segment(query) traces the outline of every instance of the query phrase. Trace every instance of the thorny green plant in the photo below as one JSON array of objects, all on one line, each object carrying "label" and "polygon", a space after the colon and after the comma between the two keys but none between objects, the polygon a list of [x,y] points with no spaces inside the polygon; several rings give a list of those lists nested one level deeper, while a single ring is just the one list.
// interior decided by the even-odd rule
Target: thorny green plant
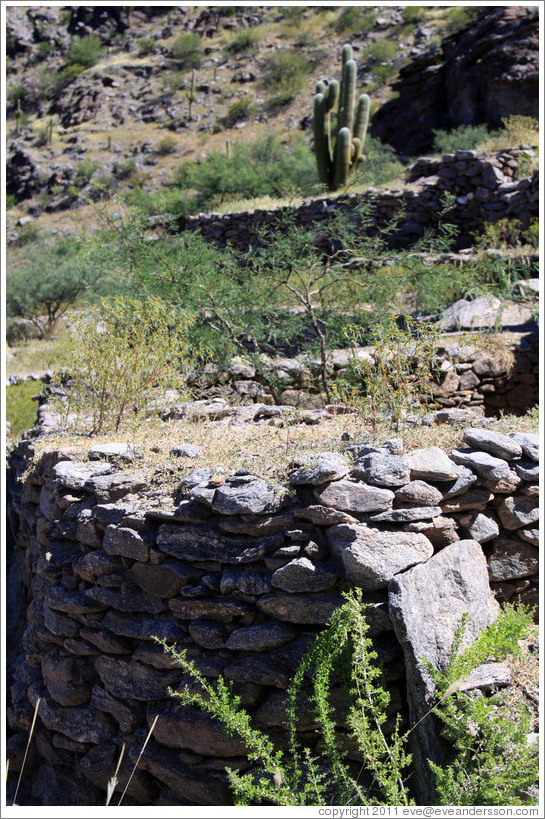
[{"label": "thorny green plant", "polygon": [[[252,771],[242,774],[226,769],[236,805],[314,805],[341,804],[376,805],[414,805],[405,779],[411,760],[405,746],[416,724],[401,736],[398,721],[392,734],[385,730],[386,712],[389,701],[368,629],[361,590],[357,589],[344,594],[346,603],[334,612],[326,629],[320,633],[304,656],[289,687],[286,708],[289,745],[287,753],[278,750],[266,735],[252,726],[249,714],[240,707],[240,700],[221,677],[212,686],[185,653],[161,639],[154,638],[197,684],[169,693],[183,705],[195,705],[219,720],[227,734],[238,735],[245,743]],[[444,722],[454,751],[452,760],[444,769],[431,764],[438,781],[441,804],[535,804],[529,791],[537,780],[538,751],[525,747],[529,720],[523,704],[511,709],[498,698],[460,694],[461,682],[476,666],[490,659],[499,661],[519,651],[519,640],[527,634],[533,617],[529,609],[507,605],[493,624],[484,630],[470,646],[461,652],[467,615],[462,618],[454,636],[449,663],[442,672],[425,663],[436,685],[436,700],[428,715],[435,711]],[[332,687],[341,678],[347,688],[349,708],[344,722],[364,759],[360,770],[355,772],[343,755],[336,730],[336,716],[329,700]],[[301,696],[304,704],[312,703],[323,750],[319,758],[298,743],[296,727]],[[304,692],[308,678],[312,681],[311,691]]]},{"label": "thorny green plant", "polygon": [[70,381],[66,414],[75,412],[81,422],[87,416],[92,435],[112,427],[118,430],[123,420],[148,413],[153,407],[153,399],[160,388],[173,387],[188,395],[187,382],[189,373],[195,361],[195,352],[189,341],[189,332],[194,317],[156,297],[151,296],[141,300],[115,296],[102,299],[100,304],[73,317],[74,331],[71,338],[72,354],[69,373],[59,374],[61,381]]}]

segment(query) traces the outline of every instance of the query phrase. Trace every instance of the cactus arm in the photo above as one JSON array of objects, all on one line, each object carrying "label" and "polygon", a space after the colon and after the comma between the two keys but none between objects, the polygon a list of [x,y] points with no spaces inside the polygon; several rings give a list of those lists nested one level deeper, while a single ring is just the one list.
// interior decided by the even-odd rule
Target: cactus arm
[{"label": "cactus arm", "polygon": [[359,97],[354,128],[354,136],[361,142],[362,148],[365,140],[369,120],[370,100],[368,94],[363,94]]},{"label": "cactus arm", "polygon": [[347,44],[343,46],[342,53],[342,65],[344,66],[345,63],[353,58],[353,54],[352,47],[348,44]]},{"label": "cactus arm", "polygon": [[326,107],[328,111],[334,107],[337,102],[339,95],[339,84],[337,80],[332,80],[327,89],[327,93],[325,99]]},{"label": "cactus arm", "polygon": [[352,131],[354,119],[354,102],[356,74],[356,63],[352,60],[348,60],[343,66],[341,87],[340,94],[339,121],[339,130],[345,127]]},{"label": "cactus arm", "polygon": [[323,92],[315,95],[314,114],[314,138],[318,175],[321,182],[329,186],[330,182],[331,166],[330,143],[329,115],[326,111]]},{"label": "cactus arm", "polygon": [[336,188],[347,188],[350,163],[351,139],[351,134],[348,128],[344,127],[339,131],[336,145],[335,168],[335,176],[334,180]]}]

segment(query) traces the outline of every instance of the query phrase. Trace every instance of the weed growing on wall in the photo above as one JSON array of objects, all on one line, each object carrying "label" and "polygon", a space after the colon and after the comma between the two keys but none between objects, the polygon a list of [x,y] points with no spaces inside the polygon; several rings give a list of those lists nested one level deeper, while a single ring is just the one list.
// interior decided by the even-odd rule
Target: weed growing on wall
[{"label": "weed growing on wall", "polygon": [[156,297],[151,296],[141,300],[115,296],[102,300],[99,305],[73,317],[72,355],[69,373],[60,374],[61,381],[69,378],[68,402],[65,411],[76,413],[79,421],[89,425],[93,434],[110,429],[118,430],[123,421],[146,415],[152,408],[153,398],[160,388],[177,387],[183,395],[188,395],[187,378],[195,360],[195,353],[189,341],[189,333],[194,317]]},{"label": "weed growing on wall", "polygon": [[404,326],[400,326],[395,316],[391,315],[386,321],[371,331],[372,356],[361,357],[357,349],[362,346],[361,331],[353,325],[348,325],[344,330],[351,349],[347,376],[333,385],[336,400],[358,410],[362,417],[371,421],[373,434],[376,435],[380,421],[385,420],[398,431],[409,415],[413,415],[429,411],[429,403],[421,401],[426,394],[431,397],[431,385],[437,375],[437,348],[441,334],[440,327],[436,324],[415,319],[408,316],[403,317]]},{"label": "weed growing on wall", "polygon": [[[361,589],[355,589],[344,595],[346,602],[334,612],[326,629],[320,633],[300,663],[287,693],[288,752],[278,751],[267,735],[253,727],[249,716],[222,676],[212,686],[184,652],[154,637],[198,686],[169,692],[182,705],[194,704],[220,721],[225,731],[244,740],[253,770],[243,774],[226,769],[236,805],[414,805],[405,779],[411,759],[405,747],[414,726],[401,736],[398,722],[392,734],[384,730],[389,699],[368,631]],[[531,716],[520,699],[513,707],[505,695],[484,695],[477,691],[460,693],[463,680],[476,666],[486,661],[500,661],[520,651],[518,641],[528,633],[533,617],[528,608],[507,606],[493,623],[464,651],[460,651],[468,615],[463,617],[454,637],[449,664],[442,672],[426,663],[436,686],[436,702],[429,713],[436,712],[445,724],[447,737],[453,749],[452,760],[444,769],[432,764],[442,805],[525,805],[537,803],[531,793],[538,779],[538,748],[526,745]],[[353,769],[341,750],[329,698],[332,686],[340,677],[346,687],[349,708],[346,724],[364,761]],[[307,678],[312,680],[311,702],[323,749],[319,757],[298,743],[296,731],[298,696]]]}]

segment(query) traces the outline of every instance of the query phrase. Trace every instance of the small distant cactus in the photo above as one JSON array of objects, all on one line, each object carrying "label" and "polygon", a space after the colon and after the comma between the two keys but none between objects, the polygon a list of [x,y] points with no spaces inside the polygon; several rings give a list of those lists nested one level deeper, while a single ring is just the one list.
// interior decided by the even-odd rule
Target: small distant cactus
[{"label": "small distant cactus", "polygon": [[190,90],[187,97],[188,101],[188,114],[190,121],[192,118],[192,106],[195,99],[195,69],[193,69],[192,72]]},{"label": "small distant cactus", "polygon": [[[360,95],[356,103],[356,64],[352,57],[352,49],[350,45],[344,45],[342,52],[342,68],[341,81],[324,79],[317,83],[314,101],[314,140],[318,174],[321,181],[332,191],[347,187],[349,176],[363,158],[362,152],[368,124],[370,100],[367,94]],[[338,101],[337,134],[334,146],[331,134],[331,112]]]},{"label": "small distant cactus", "polygon": [[17,106],[15,114],[15,132],[18,137],[20,130],[20,125],[22,114],[21,101],[19,97],[17,100]]}]

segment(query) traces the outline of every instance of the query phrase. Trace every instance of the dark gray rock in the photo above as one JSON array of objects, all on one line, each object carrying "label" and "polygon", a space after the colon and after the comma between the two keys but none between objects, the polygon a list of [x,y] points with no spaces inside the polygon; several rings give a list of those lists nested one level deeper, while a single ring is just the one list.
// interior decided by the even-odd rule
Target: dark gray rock
[{"label": "dark gray rock", "polygon": [[194,445],[188,444],[181,444],[175,446],[170,449],[170,453],[171,457],[176,457],[195,458],[201,455],[202,451],[200,447]]},{"label": "dark gray rock", "polygon": [[257,603],[257,607],[266,614],[282,621],[303,624],[326,624],[334,610],[343,604],[344,600],[339,594],[291,594],[279,592],[261,597]]},{"label": "dark gray rock", "polygon": [[497,616],[498,608],[491,595],[485,557],[479,544],[474,541],[462,540],[443,549],[426,562],[394,577],[389,585],[389,605],[395,633],[403,648],[407,677],[407,690],[411,722],[419,723],[412,733],[412,748],[414,763],[419,774],[415,782],[418,804],[435,805],[434,782],[427,759],[443,765],[446,759],[444,742],[441,738],[441,727],[438,720],[428,713],[434,701],[435,687],[424,661],[430,661],[436,669],[443,670],[447,665],[454,635],[463,614],[468,614],[462,646],[470,644]]},{"label": "dark gray rock", "polygon": [[515,432],[510,434],[511,438],[522,447],[523,453],[530,459],[536,462],[539,462],[539,440],[538,435],[531,433],[525,433]]},{"label": "dark gray rock", "polygon": [[104,575],[122,570],[123,566],[121,559],[116,556],[112,556],[108,554],[101,549],[96,549],[87,553],[78,559],[74,566],[74,573],[81,578],[91,583],[95,583],[98,578]]},{"label": "dark gray rock", "polygon": [[354,466],[351,472],[352,476],[373,485],[390,488],[396,488],[408,483],[410,479],[408,461],[402,456],[389,454],[373,453],[355,461]]},{"label": "dark gray rock", "polygon": [[469,487],[476,483],[478,479],[477,475],[470,469],[466,468],[462,468],[461,474],[456,480],[442,484],[440,488],[443,496],[443,500],[447,500],[466,493]]},{"label": "dark gray rock", "polygon": [[224,672],[225,678],[239,682],[247,682],[256,684],[262,686],[273,686],[279,688],[285,688],[289,681],[289,677],[288,670],[284,668],[275,660],[262,654],[242,657],[226,665]]},{"label": "dark gray rock", "polygon": [[355,518],[347,513],[339,510],[321,505],[311,505],[294,511],[294,517],[309,521],[315,525],[320,526],[327,526],[344,523],[354,523],[359,521]]},{"label": "dark gray rock", "polygon": [[416,507],[405,509],[396,509],[370,516],[369,522],[379,522],[384,523],[388,522],[395,523],[403,523],[421,520],[429,520],[440,515],[442,511],[441,507],[437,506],[432,506],[428,507]]},{"label": "dark gray rock", "polygon": [[523,459],[512,464],[517,475],[523,480],[531,482],[538,481],[540,476],[539,464],[529,459]]},{"label": "dark gray rock", "polygon": [[440,490],[433,486],[421,480],[415,480],[407,483],[395,491],[395,499],[397,503],[408,504],[412,504],[416,506],[437,506],[442,500],[443,496]]},{"label": "dark gray rock", "polygon": [[465,430],[463,436],[467,445],[478,450],[484,451],[500,459],[509,460],[522,456],[522,447],[512,438],[499,433],[484,429],[475,429],[471,428]]},{"label": "dark gray rock", "polygon": [[140,533],[130,528],[117,526],[112,524],[106,527],[104,535],[103,546],[104,551],[109,555],[116,555],[133,559],[138,561],[145,562],[149,561],[150,539],[145,539]]},{"label": "dark gray rock", "polygon": [[283,494],[275,487],[267,481],[251,476],[245,476],[226,478],[225,483],[216,490],[211,506],[214,511],[223,515],[250,514],[260,514],[276,512],[283,506]]},{"label": "dark gray rock", "polygon": [[491,492],[486,489],[480,488],[469,491],[462,495],[456,496],[452,499],[442,502],[441,507],[444,514],[451,514],[464,511],[475,510],[481,511],[485,509],[487,504],[494,498]]},{"label": "dark gray rock", "polygon": [[271,591],[271,574],[261,570],[249,568],[226,567],[223,572],[221,577],[220,588],[221,594],[228,594],[236,590],[241,591],[246,594],[255,595],[265,594]]},{"label": "dark gray rock", "polygon": [[461,476],[462,470],[438,447],[433,446],[428,448],[414,450],[405,456],[409,466],[411,480],[418,479],[422,479],[440,482],[455,480]]},{"label": "dark gray rock", "polygon": [[42,658],[42,671],[45,684],[52,699],[60,705],[71,707],[84,705],[90,702],[92,689],[95,679],[94,669],[87,661],[61,653],[51,653]]},{"label": "dark gray rock", "polygon": [[226,643],[227,648],[233,650],[256,651],[267,651],[278,647],[291,640],[296,636],[296,632],[287,626],[273,622],[266,622],[254,626],[244,627],[234,630],[229,637]]},{"label": "dark gray rock", "polygon": [[112,442],[108,443],[95,445],[89,449],[89,459],[94,460],[107,459],[111,457],[118,457],[122,460],[132,462],[139,456],[138,450],[133,445],[121,442]]},{"label": "dark gray rock", "polygon": [[107,475],[113,472],[113,467],[108,464],[91,464],[83,462],[73,461],[61,461],[54,466],[52,471],[55,480],[58,485],[69,490],[74,491],[83,489],[88,480],[96,476],[100,476]]},{"label": "dark gray rock", "polygon": [[523,529],[517,529],[516,535],[523,540],[531,544],[537,548],[539,547],[539,529],[535,528],[528,529],[527,527]]},{"label": "dark gray rock", "polygon": [[501,499],[497,505],[496,510],[504,529],[513,530],[531,526],[539,522],[539,507],[534,501],[534,499],[521,495],[513,495]]},{"label": "dark gray rock", "polygon": [[488,556],[488,568],[491,581],[502,581],[531,576],[537,572],[539,567],[539,551],[533,546],[516,537],[501,535],[492,542],[492,550]]},{"label": "dark gray rock", "polygon": [[348,513],[361,513],[386,511],[391,508],[395,496],[391,490],[371,486],[366,484],[352,482],[345,479],[331,483],[325,489],[315,489],[314,494],[318,501],[326,506],[335,508]]},{"label": "dark gray rock", "polygon": [[140,590],[130,592],[122,590],[97,587],[89,588],[83,593],[91,599],[99,602],[110,608],[124,612],[144,612],[152,614],[158,614],[166,608],[165,602],[159,597]]},{"label": "dark gray rock", "polygon": [[212,623],[204,621],[191,621],[188,626],[189,633],[194,641],[194,642],[203,647],[209,649],[219,649],[225,647],[225,638],[224,627],[220,624]]},{"label": "dark gray rock", "polygon": [[147,488],[147,476],[145,470],[134,470],[94,476],[85,482],[84,488],[88,491],[93,493],[99,502],[113,502],[129,494],[136,493]]},{"label": "dark gray rock", "polygon": [[300,557],[288,563],[275,571],[272,577],[272,585],[290,593],[322,591],[331,588],[337,582],[337,573],[332,566],[321,563],[314,563],[306,557]]},{"label": "dark gray rock", "polygon": [[373,590],[385,587],[394,575],[430,558],[433,553],[433,547],[429,539],[420,533],[380,531],[365,524],[351,525],[344,524],[328,529],[328,538],[332,553],[342,565],[347,582],[367,590]]},{"label": "dark gray rock", "polygon": [[230,621],[235,617],[247,614],[251,611],[251,607],[246,603],[226,598],[204,598],[188,600],[184,600],[175,598],[169,601],[169,606],[174,615],[184,620],[206,619],[210,619],[218,621]]},{"label": "dark gray rock", "polygon": [[181,560],[185,560],[189,562],[214,560],[219,560],[223,563],[236,564],[255,562],[281,546],[284,538],[281,533],[272,534],[259,539],[228,537],[211,528],[195,525],[177,526],[173,524],[163,524],[159,529],[157,536],[157,547],[163,552]]},{"label": "dark gray rock", "polygon": [[306,485],[313,485],[317,486],[329,482],[339,480],[347,475],[349,471],[348,467],[343,457],[339,453],[333,452],[324,452],[319,454],[303,456],[294,461],[293,465],[299,467],[289,474],[289,482],[291,486]]},{"label": "dark gray rock", "polygon": [[243,755],[247,750],[245,745],[238,737],[227,735],[222,729],[220,722],[196,706],[186,705],[179,707],[174,703],[166,703],[157,708],[150,709],[147,717],[150,728],[156,715],[160,715],[154,730],[154,739],[167,748],[189,749],[204,756],[234,756]]},{"label": "dark gray rock", "polygon": [[32,706],[35,707],[39,696],[41,699],[39,709],[39,720],[50,730],[64,735],[77,742],[98,744],[111,739],[115,732],[114,723],[108,716],[89,706],[67,707],[56,704],[48,695],[44,687],[39,683],[35,683],[28,689],[28,697]]},{"label": "dark gray rock", "polygon": [[105,689],[114,697],[123,701],[127,699],[147,701],[168,698],[168,687],[178,685],[182,675],[181,669],[176,671],[160,671],[133,660],[109,656],[101,656],[96,659],[95,668]]},{"label": "dark gray rock", "polygon": [[510,467],[506,461],[493,456],[485,452],[465,450],[453,450],[450,457],[458,464],[471,468],[479,477],[491,480],[498,480],[508,478],[511,474]]},{"label": "dark gray rock", "polygon": [[462,516],[458,520],[462,535],[466,538],[474,540],[482,544],[491,540],[498,536],[500,531],[497,521],[491,514],[476,511]]},{"label": "dark gray rock", "polygon": [[512,684],[512,675],[510,667],[506,663],[494,662],[481,664],[471,671],[457,686],[457,691],[469,691],[478,689],[484,693],[488,693],[498,688],[508,686]]},{"label": "dark gray rock", "polygon": [[127,578],[133,581],[146,592],[161,598],[169,598],[176,597],[184,586],[190,583],[197,582],[202,577],[202,571],[187,565],[183,565],[178,562],[167,560],[157,565],[136,562],[127,573]]}]

